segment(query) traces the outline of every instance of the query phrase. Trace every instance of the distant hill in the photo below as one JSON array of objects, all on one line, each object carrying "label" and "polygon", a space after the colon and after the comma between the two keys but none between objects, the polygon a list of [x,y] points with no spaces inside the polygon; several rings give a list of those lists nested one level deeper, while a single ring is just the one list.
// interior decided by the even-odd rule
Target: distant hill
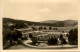
[{"label": "distant hill", "polygon": [[54,24],[60,25],[63,24],[65,26],[74,26],[78,24],[78,21],[76,20],[66,20],[62,21],[59,21]]},{"label": "distant hill", "polygon": [[51,20],[40,22],[35,22],[22,20],[18,20],[9,18],[3,18],[3,25],[6,26],[5,24],[9,23],[10,22],[16,24],[16,27],[20,27],[18,28],[23,27],[21,28],[26,27],[26,23],[28,27],[29,26],[32,25],[43,26],[47,26],[60,27],[68,27],[77,26],[78,25],[78,21],[76,20],[69,20],[59,21],[53,20],[49,21]]},{"label": "distant hill", "polygon": [[62,21],[52,20],[46,20],[48,21],[43,21],[40,23],[48,23],[55,24],[57,26],[74,26],[78,24],[78,21],[76,20],[66,20]]}]

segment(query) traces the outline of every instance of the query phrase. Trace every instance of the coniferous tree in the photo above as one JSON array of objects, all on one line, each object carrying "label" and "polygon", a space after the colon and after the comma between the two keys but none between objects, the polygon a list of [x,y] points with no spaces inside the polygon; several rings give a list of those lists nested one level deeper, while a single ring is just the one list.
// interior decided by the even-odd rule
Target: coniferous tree
[{"label": "coniferous tree", "polygon": [[69,42],[69,44],[73,44],[71,45],[76,44],[77,46],[78,42],[78,31],[75,27],[75,29],[71,29],[69,32],[68,38]]}]

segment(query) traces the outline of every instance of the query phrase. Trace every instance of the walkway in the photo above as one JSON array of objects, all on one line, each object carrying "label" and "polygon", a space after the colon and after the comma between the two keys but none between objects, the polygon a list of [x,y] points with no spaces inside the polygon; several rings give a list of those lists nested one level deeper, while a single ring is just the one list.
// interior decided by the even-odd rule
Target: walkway
[{"label": "walkway", "polygon": [[47,46],[42,47],[38,46],[34,46],[27,43],[33,42],[29,39],[28,40],[22,41],[22,43],[30,47],[37,48],[64,48],[62,49],[67,48],[77,48],[77,45],[59,45]]},{"label": "walkway", "polygon": [[29,39],[27,40],[22,41],[22,44],[20,45],[16,45],[9,47],[11,48],[5,49],[8,50],[18,50],[29,49],[27,50],[32,49],[77,49],[77,46],[75,45],[60,45],[56,46],[58,45],[50,46],[46,46],[42,47],[38,46],[34,46],[27,43],[33,42]]}]

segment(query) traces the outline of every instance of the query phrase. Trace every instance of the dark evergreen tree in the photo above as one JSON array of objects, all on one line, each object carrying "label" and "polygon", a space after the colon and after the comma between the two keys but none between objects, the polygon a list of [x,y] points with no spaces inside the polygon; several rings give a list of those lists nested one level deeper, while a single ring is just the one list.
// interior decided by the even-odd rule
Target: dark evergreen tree
[{"label": "dark evergreen tree", "polygon": [[50,25],[49,30],[52,30],[52,27]]},{"label": "dark evergreen tree", "polygon": [[66,44],[67,43],[62,34],[61,34],[59,38],[61,40],[61,44]]},{"label": "dark evergreen tree", "polygon": [[44,27],[44,30],[46,30],[46,27]]},{"label": "dark evergreen tree", "polygon": [[56,37],[52,37],[48,39],[48,44],[51,45],[57,45],[57,43],[58,41]]},{"label": "dark evergreen tree", "polygon": [[69,44],[73,44],[72,45],[76,44],[77,46],[78,42],[78,31],[75,27],[75,29],[71,29],[69,32],[68,38],[69,42]]},{"label": "dark evergreen tree", "polygon": [[29,33],[29,37],[32,38],[33,37],[32,33]]}]

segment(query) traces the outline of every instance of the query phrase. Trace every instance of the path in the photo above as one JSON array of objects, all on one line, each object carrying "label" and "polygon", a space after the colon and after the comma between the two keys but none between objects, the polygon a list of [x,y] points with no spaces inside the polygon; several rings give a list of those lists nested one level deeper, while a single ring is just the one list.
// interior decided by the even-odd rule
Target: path
[{"label": "path", "polygon": [[71,49],[69,48],[73,49],[71,48],[76,49],[77,49],[77,46],[75,45],[63,45],[65,46],[60,45],[56,46],[58,45],[52,46],[41,47],[37,46],[30,45],[27,43],[33,42],[29,39],[27,40],[22,41],[23,44],[19,45],[15,45],[7,49],[8,50],[17,50],[28,49],[28,50],[31,49]]}]

